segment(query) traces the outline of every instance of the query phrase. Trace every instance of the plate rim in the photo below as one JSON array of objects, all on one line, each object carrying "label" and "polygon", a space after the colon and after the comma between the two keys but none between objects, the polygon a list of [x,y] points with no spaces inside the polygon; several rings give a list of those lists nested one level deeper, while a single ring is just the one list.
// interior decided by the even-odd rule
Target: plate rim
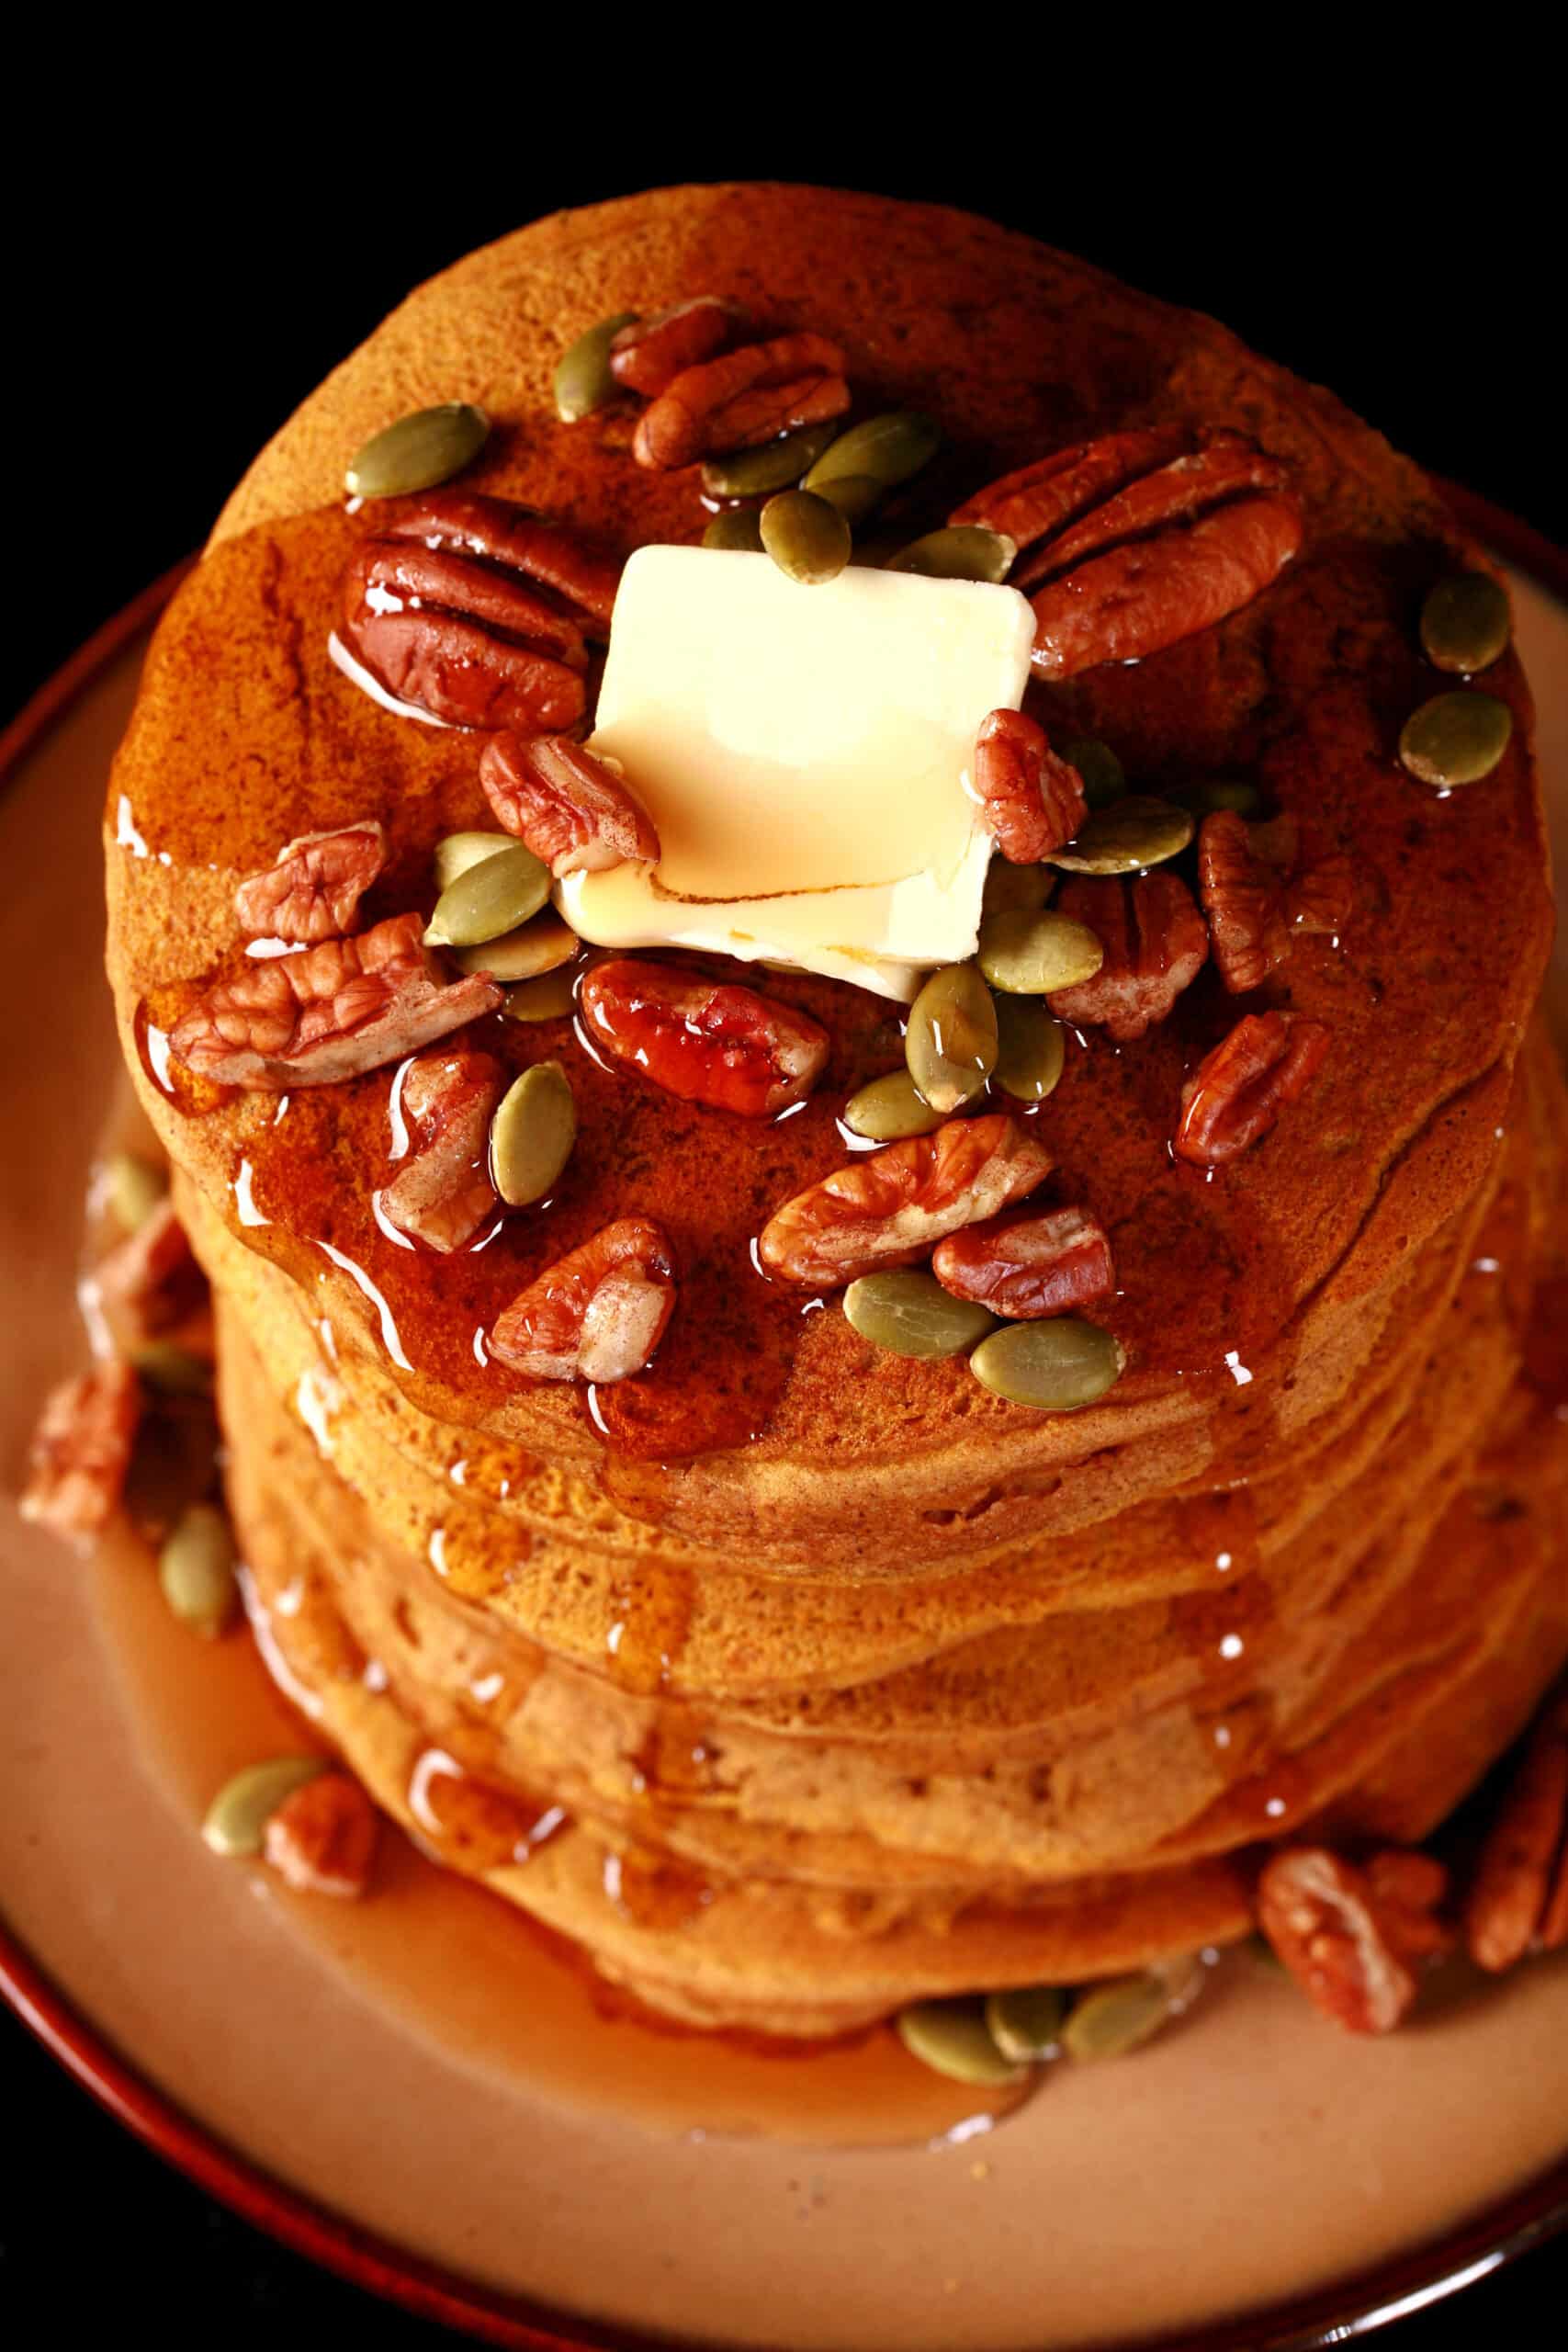
[{"label": "plate rim", "polygon": [[[378,2236],[290,2187],[195,2120],[140,2075],[128,2058],[62,1995],[32,1960],[0,1912],[0,1999],[66,2073],[135,2139],[253,2227],[363,2290],[481,2341],[528,2352],[651,2352],[653,2336],[594,2322],[515,2295],[498,2293]],[[1536,2179],[1449,2233],[1303,2295],[1192,2330],[1138,2339],[1137,2352],[1310,2352],[1360,2336],[1443,2300],[1568,2229],[1568,2156]],[[197,557],[173,565],[91,634],[0,731],[0,793],[21,761],[91,682],[165,606]],[[1568,555],[1525,520],[1462,485],[1435,475],[1431,479],[1462,530],[1568,602]],[[1081,2352],[1134,2352],[1107,2340]]]}]

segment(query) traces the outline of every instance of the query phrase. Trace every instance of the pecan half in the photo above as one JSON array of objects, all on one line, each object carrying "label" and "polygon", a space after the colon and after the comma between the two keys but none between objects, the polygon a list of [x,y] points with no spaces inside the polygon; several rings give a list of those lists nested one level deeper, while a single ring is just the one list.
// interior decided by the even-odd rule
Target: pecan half
[{"label": "pecan half", "polygon": [[1389,1849],[1359,1870],[1325,1849],[1302,1846],[1274,1854],[1260,1876],[1258,1892],[1258,1922],[1278,1956],[1317,2007],[1352,2032],[1388,2032],[1408,2013],[1419,1988],[1412,1962],[1437,1956],[1451,1940],[1437,1915],[1447,1890],[1447,1872],[1436,1860],[1411,1849]]},{"label": "pecan half", "polygon": [[1286,1011],[1246,1016],[1201,1062],[1182,1089],[1182,1114],[1172,1146],[1178,1156],[1197,1166],[1216,1167],[1243,1152],[1272,1128],[1281,1109],[1298,1100],[1322,1064],[1331,1038],[1325,1024]]},{"label": "pecan half", "polygon": [[122,1494],[141,1408],[141,1390],[132,1368],[114,1358],[59,1385],[47,1397],[31,1444],[28,1478],[19,1504],[23,1516],[73,1540],[88,1540],[101,1532],[113,1516]]},{"label": "pecan half", "polygon": [[101,1317],[117,1346],[129,1354],[186,1318],[201,1302],[205,1281],[172,1202],[165,1196],[136,1229],[107,1252],[83,1279],[84,1302]]},{"label": "pecan half", "polygon": [[750,1117],[769,1116],[803,1099],[810,1091],[826,1063],[830,1040],[818,1023],[789,1006],[735,983],[718,983],[654,962],[622,957],[603,963],[590,970],[581,989],[581,1012],[592,1036],[612,1057],[634,1067],[671,1094]]},{"label": "pecan half", "polygon": [[312,944],[350,931],[361,897],[382,872],[388,856],[385,830],[378,820],[364,820],[351,826],[301,836],[285,845],[271,866],[244,877],[236,888],[234,903],[244,938]]},{"label": "pecan half", "polygon": [[1109,1294],[1114,1287],[1114,1267],[1109,1239],[1097,1219],[1077,1206],[1043,1213],[1017,1212],[969,1227],[940,1242],[932,1259],[932,1271],[940,1283],[954,1296],[981,1304],[1010,1319],[1031,1320],[1068,1313]]},{"label": "pecan half", "polygon": [[499,1005],[503,991],[490,978],[474,975],[448,986],[422,939],[422,917],[411,913],[389,919],[357,937],[333,941],[264,963],[211,988],[171,1032],[171,1050],[195,1073],[212,1081],[269,1091],[338,1081],[404,1057]]},{"label": "pecan half", "polygon": [[1495,1973],[1508,1970],[1532,1950],[1551,1951],[1568,1944],[1568,1691],[1552,1700],[1537,1724],[1483,1848],[1464,1911],[1468,1950],[1478,1965]]},{"label": "pecan half", "polygon": [[736,308],[716,297],[705,296],[693,299],[620,329],[610,342],[610,374],[622,387],[650,398],[660,395],[679,374],[717,355],[740,333],[745,322]]},{"label": "pecan half", "polygon": [[675,1302],[674,1260],[667,1236],[654,1220],[632,1216],[611,1224],[540,1275],[499,1317],[490,1335],[491,1351],[499,1360],[535,1379],[560,1381],[579,1379],[603,1385],[620,1381],[646,1368],[662,1337]]},{"label": "pecan half", "polygon": [[418,1134],[419,1145],[379,1194],[380,1214],[398,1230],[446,1255],[465,1245],[496,1207],[497,1196],[489,1169],[490,1122],[505,1089],[504,1072],[491,1055],[459,1049],[422,1055],[407,1066],[398,1099],[404,1121]]},{"label": "pecan half", "polygon": [[1047,1151],[1009,1116],[999,1114],[948,1122],[931,1134],[905,1139],[859,1160],[790,1200],[775,1214],[760,1237],[757,1254],[765,1272],[784,1282],[808,1287],[837,1287],[877,1268],[913,1264],[929,1255],[934,1244],[962,1227],[987,1219],[1035,1188],[1053,1165]]},{"label": "pecan half", "polygon": [[977,733],[972,768],[973,784],[987,825],[1003,858],[1013,864],[1034,864],[1074,838],[1088,814],[1080,774],[1053,752],[1043,727],[1021,711],[1003,707],[987,714]]},{"label": "pecan half", "polygon": [[773,337],[687,368],[674,378],[640,418],[632,446],[637,462],[649,469],[670,471],[691,464],[706,456],[757,445],[783,432],[837,416],[849,407],[840,347],[818,334],[804,332]]},{"label": "pecan half", "polygon": [[526,843],[558,878],[572,872],[602,870],[624,863],[657,864],[660,845],[650,820],[625,785],[620,763],[566,737],[498,734],[488,742],[479,763],[481,786],[499,822]]},{"label": "pecan half", "polygon": [[1208,815],[1200,832],[1198,863],[1200,892],[1209,922],[1215,964],[1228,990],[1236,994],[1258,987],[1286,956],[1292,935],[1298,933],[1338,933],[1349,919],[1353,901],[1353,876],[1348,859],[1337,855],[1302,869],[1299,827],[1290,815],[1251,825],[1234,810]]},{"label": "pecan half", "polygon": [[345,1898],[360,1897],[367,1889],[373,1863],[378,1825],[375,1810],[365,1789],[346,1774],[335,1771],[320,1774],[298,1787],[268,1818],[264,1834],[265,1860],[295,1889]]},{"label": "pecan half", "polygon": [[1103,1025],[1117,1043],[1134,1041],[1169,1014],[1179,995],[1197,976],[1208,956],[1209,939],[1203,918],[1183,881],[1163,868],[1134,877],[1069,876],[1053,901],[1055,911],[1085,924],[1100,938],[1105,953],[1100,970],[1087,981],[1050,993],[1052,1012],[1077,1025]]}]

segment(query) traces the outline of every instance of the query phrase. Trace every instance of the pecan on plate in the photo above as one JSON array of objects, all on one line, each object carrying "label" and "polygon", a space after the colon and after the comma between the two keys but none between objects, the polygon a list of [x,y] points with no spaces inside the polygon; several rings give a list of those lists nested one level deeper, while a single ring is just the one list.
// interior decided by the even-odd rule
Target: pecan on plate
[{"label": "pecan on plate", "polygon": [[657,864],[660,853],[659,839],[650,820],[624,783],[620,763],[564,736],[525,737],[504,732],[491,737],[480,757],[479,780],[495,817],[506,830],[520,837],[558,879],[572,872],[602,870],[624,863]]},{"label": "pecan on plate", "polygon": [[333,941],[266,961],[212,987],[171,1032],[171,1049],[195,1074],[216,1082],[269,1091],[335,1082],[400,1058],[498,1006],[503,991],[483,975],[447,984],[422,938],[423,918],[412,912],[387,920],[357,937]]},{"label": "pecan on plate", "polygon": [[1032,1320],[1069,1313],[1109,1294],[1114,1287],[1114,1268],[1109,1239],[1097,1219],[1077,1206],[1040,1213],[1026,1208],[966,1227],[941,1241],[932,1257],[932,1271],[940,1283],[955,1297],[981,1304],[1007,1319]]},{"label": "pecan on plate", "polygon": [[931,1134],[906,1138],[857,1161],[790,1200],[774,1215],[758,1240],[758,1257],[764,1271],[783,1282],[807,1287],[836,1288],[876,1269],[916,1264],[944,1237],[993,1216],[1036,1187],[1053,1165],[1044,1148],[1005,1114],[948,1121]]},{"label": "pecan on plate", "polygon": [[379,1214],[398,1230],[446,1255],[468,1242],[498,1204],[489,1163],[489,1125],[505,1088],[504,1073],[491,1056],[460,1048],[420,1054],[405,1069],[398,1100],[402,1118],[418,1137],[418,1145],[379,1194]]},{"label": "pecan on plate", "polygon": [[378,876],[388,858],[385,831],[379,822],[371,819],[350,826],[303,835],[285,845],[271,866],[244,877],[236,888],[234,905],[246,940],[270,938],[292,944],[311,944],[349,932],[364,893]]},{"label": "pecan on plate", "polygon": [[1089,979],[1049,994],[1051,1012],[1077,1025],[1103,1025],[1117,1043],[1133,1042],[1169,1014],[1179,995],[1197,976],[1208,956],[1209,939],[1203,919],[1181,877],[1165,869],[1133,877],[1069,876],[1054,899],[1054,910],[1086,925],[1100,941],[1105,954],[1100,967]]},{"label": "pecan on plate", "polygon": [[784,432],[830,419],[847,411],[850,399],[840,347],[818,334],[804,332],[777,336],[688,368],[673,379],[640,418],[632,446],[638,464],[658,470],[675,470],[706,457],[761,444]]},{"label": "pecan on plate", "polygon": [[1336,933],[1348,922],[1353,903],[1353,876],[1348,859],[1337,855],[1303,866],[1297,821],[1288,814],[1263,823],[1249,823],[1235,811],[1218,811],[1205,818],[1200,833],[1198,859],[1200,894],[1209,922],[1214,961],[1228,991],[1237,994],[1257,988],[1284,958],[1293,935],[1300,933]]},{"label": "pecan on plate", "polygon": [[545,1272],[505,1309],[490,1333],[490,1350],[500,1361],[535,1379],[613,1384],[646,1369],[659,1344],[675,1304],[674,1256],[663,1229],[649,1217],[630,1216],[614,1222]]},{"label": "pecan on plate", "polygon": [[1387,1849],[1359,1869],[1323,1847],[1283,1848],[1265,1865],[1258,1887],[1258,1923],[1280,1961],[1317,2007],[1352,2032],[1383,2033],[1398,2025],[1415,2001],[1419,1984],[1413,1962],[1437,1957],[1452,1940],[1437,1915],[1447,1891],[1447,1871],[1436,1860],[1413,1849]]},{"label": "pecan on plate", "polygon": [[101,1532],[119,1504],[141,1410],[141,1391],[133,1369],[113,1358],[56,1386],[47,1398],[32,1441],[28,1478],[19,1504],[23,1516],[73,1540],[86,1540]]},{"label": "pecan on plate", "polygon": [[769,1116],[801,1100],[810,1091],[827,1061],[829,1041],[826,1031],[808,1016],[739,984],[714,981],[655,962],[627,957],[603,962],[588,972],[581,991],[581,1016],[592,1038],[611,1057],[633,1067],[671,1094],[750,1117]]},{"label": "pecan on plate", "polygon": [[1197,1166],[1216,1167],[1247,1149],[1272,1127],[1281,1109],[1300,1099],[1328,1051],[1330,1034],[1325,1023],[1287,1011],[1246,1016],[1201,1062],[1182,1088],[1182,1112],[1172,1147],[1179,1157]]},{"label": "pecan on plate", "polygon": [[1465,1933],[1470,1954],[1480,1966],[1495,1973],[1506,1971],[1531,1951],[1554,1951],[1568,1943],[1568,1691],[1562,1691],[1549,1703],[1529,1743],[1483,1848],[1465,1906]]},{"label": "pecan on plate", "polygon": [[344,1772],[321,1773],[299,1785],[267,1819],[264,1835],[265,1860],[294,1889],[350,1899],[362,1895],[367,1886],[373,1862],[378,1826],[375,1810],[366,1791]]},{"label": "pecan on plate", "polygon": [[349,565],[344,582],[341,634],[348,651],[393,695],[453,726],[542,731],[572,726],[584,711],[585,639],[607,636],[620,566],[571,530],[535,516],[520,505],[478,493],[430,493],[378,525]]},{"label": "pecan on plate", "polygon": [[83,1278],[84,1303],[90,1316],[100,1317],[117,1347],[129,1354],[186,1319],[201,1304],[205,1282],[173,1204],[165,1194],[137,1228],[105,1253]]},{"label": "pecan on plate", "polygon": [[665,310],[649,318],[633,321],[617,332],[610,343],[609,371],[618,385],[649,398],[660,396],[678,375],[722,353],[742,329],[745,322],[734,306],[716,297],[703,295]]},{"label": "pecan on plate", "polygon": [[1019,709],[1000,708],[987,715],[977,733],[972,768],[973,786],[986,822],[1003,858],[1012,864],[1035,864],[1073,839],[1085,820],[1087,808],[1080,774],[1053,752],[1043,727]]}]

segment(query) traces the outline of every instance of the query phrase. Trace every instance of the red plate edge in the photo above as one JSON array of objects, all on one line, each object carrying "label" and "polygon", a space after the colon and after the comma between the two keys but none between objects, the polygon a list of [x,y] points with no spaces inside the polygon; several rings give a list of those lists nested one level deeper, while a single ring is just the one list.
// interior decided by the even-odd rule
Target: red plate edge
[{"label": "red plate edge", "polygon": [[[398,2248],[296,2193],[200,2126],[137,2074],[39,1971],[0,1917],[0,1997],[76,2082],[138,2140],[248,2222],[361,2289],[480,2340],[526,2352],[641,2352],[655,2340],[490,2291]],[[1567,2159],[1521,2191],[1445,2237],[1313,2294],[1183,2335],[1140,2340],[1143,2352],[1306,2352],[1361,2335],[1452,2294],[1568,2227]],[[0,734],[0,789],[12,769],[91,680],[169,601],[194,559],[174,566],[93,634]],[[1438,478],[1437,485],[1463,530],[1568,601],[1568,556],[1531,526],[1461,486]]]}]

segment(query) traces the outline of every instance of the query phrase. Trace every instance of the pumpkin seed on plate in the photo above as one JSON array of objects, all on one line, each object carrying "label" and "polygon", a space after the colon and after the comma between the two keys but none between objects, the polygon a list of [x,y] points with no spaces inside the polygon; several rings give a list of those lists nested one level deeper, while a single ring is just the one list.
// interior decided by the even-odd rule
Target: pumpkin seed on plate
[{"label": "pumpkin seed on plate", "polygon": [[1168,1987],[1157,1974],[1147,1973],[1105,1982],[1080,1995],[1068,2014],[1060,2037],[1063,2049],[1077,2063],[1091,2063],[1125,2054],[1150,2040],[1168,2022],[1173,2013]]},{"label": "pumpkin seed on plate", "polygon": [[568,1016],[575,1010],[578,973],[572,967],[563,964],[554,969],[510,988],[502,1010],[505,1017],[526,1023],[537,1023]]},{"label": "pumpkin seed on plate", "polygon": [[836,422],[801,428],[759,447],[709,458],[702,467],[702,486],[710,497],[739,498],[765,495],[799,483],[837,435]]},{"label": "pumpkin seed on plate", "polygon": [[984,976],[993,988],[1013,994],[1037,996],[1076,985],[1092,977],[1103,963],[1104,948],[1097,934],[1085,924],[1048,909],[1033,914],[1024,909],[1007,909],[983,917],[979,931],[978,961]]},{"label": "pumpkin seed on plate", "polygon": [[1006,1325],[982,1341],[969,1360],[971,1370],[986,1387],[1008,1401],[1043,1411],[1076,1410],[1096,1400],[1113,1385],[1122,1370],[1122,1352],[1111,1334],[1077,1317],[1060,1317],[1051,1319]]},{"label": "pumpkin seed on plate", "polygon": [[235,1613],[239,1599],[235,1545],[226,1515],[212,1504],[197,1501],[188,1506],[161,1547],[158,1563],[159,1585],[174,1616],[207,1638],[220,1635]]},{"label": "pumpkin seed on plate", "polygon": [[1261,804],[1261,796],[1257,786],[1242,779],[1213,779],[1170,787],[1168,797],[1179,806],[1189,810],[1199,820],[1212,813],[1233,812],[1247,816],[1254,815]]},{"label": "pumpkin seed on plate", "polygon": [[987,1998],[984,2015],[988,2032],[1003,2056],[1021,2064],[1045,2059],[1057,2045],[1067,2006],[1067,1995],[1063,1988],[1050,1984],[994,1993]]},{"label": "pumpkin seed on plate", "polygon": [[430,489],[452,478],[478,456],[489,435],[489,420],[484,411],[472,403],[455,401],[411,413],[376,434],[363,445],[346,469],[345,482],[351,497],[386,499]]},{"label": "pumpkin seed on plate", "polygon": [[852,1328],[873,1345],[897,1356],[923,1360],[940,1359],[964,1353],[996,1327],[997,1318],[983,1306],[953,1296],[930,1274],[916,1268],[873,1272],[852,1283],[844,1294],[843,1311]]},{"label": "pumpkin seed on plate", "polygon": [[1096,738],[1075,739],[1063,746],[1061,756],[1079,773],[1087,803],[1091,809],[1106,806],[1124,794],[1127,787],[1123,765],[1111,747]]},{"label": "pumpkin seed on plate", "polygon": [[485,973],[502,982],[525,981],[548,973],[571,962],[581,944],[577,934],[554,911],[547,910],[515,929],[487,944],[451,950],[453,963],[468,974]]},{"label": "pumpkin seed on plate", "polygon": [[1002,994],[996,1001],[998,1033],[998,1056],[993,1075],[996,1084],[1014,1100],[1040,1102],[1051,1094],[1060,1079],[1065,1062],[1065,1034],[1062,1026],[1035,997]]},{"label": "pumpkin seed on plate", "polygon": [[458,947],[486,944],[518,928],[541,910],[549,894],[550,876],[545,865],[521,842],[509,842],[508,846],[468,867],[442,891],[423,936],[426,944]]},{"label": "pumpkin seed on plate", "polygon": [[626,312],[609,317],[588,329],[564,352],[554,371],[552,389],[558,416],[564,422],[575,424],[618,395],[621,390],[610,370],[610,348],[615,335],[623,328],[637,322],[639,313]]},{"label": "pumpkin seed on plate", "polygon": [[818,492],[828,481],[852,476],[868,476],[886,491],[902,484],[927,465],[942,445],[942,430],[931,417],[914,410],[882,413],[835,435],[806,477],[806,487]]},{"label": "pumpkin seed on plate", "polygon": [[547,1196],[558,1181],[570,1155],[576,1136],[576,1111],[571,1087],[560,1062],[550,1060],[532,1066],[514,1080],[495,1113],[491,1127],[490,1150],[492,1180],[502,1201],[513,1208],[527,1205]]},{"label": "pumpkin seed on plate", "polygon": [[131,1360],[135,1372],[147,1385],[160,1394],[175,1396],[197,1396],[210,1391],[214,1379],[214,1367],[209,1360],[168,1340],[150,1340],[134,1349]]},{"label": "pumpkin seed on plate", "polygon": [[984,915],[1009,910],[1023,910],[1035,913],[1044,907],[1056,883],[1055,871],[1044,864],[1015,865],[999,855],[994,855],[987,870],[982,902]]},{"label": "pumpkin seed on plate", "polygon": [[933,1109],[945,1114],[953,1112],[983,1091],[998,1056],[998,1023],[995,1003],[979,971],[971,964],[956,964],[938,969],[923,985],[910,1008],[905,1042],[908,1069],[918,1092]]},{"label": "pumpkin seed on plate", "polygon": [[887,560],[886,570],[941,579],[971,581],[997,584],[1003,582],[1017,555],[1016,542],[1008,536],[978,526],[955,526],[935,530],[905,546]]},{"label": "pumpkin seed on plate", "polygon": [[907,1068],[869,1082],[852,1096],[844,1109],[843,1123],[852,1134],[869,1140],[884,1142],[932,1132],[942,1121],[942,1115],[921,1098]]},{"label": "pumpkin seed on plate", "polygon": [[112,1154],[102,1165],[102,1195],[118,1225],[128,1234],[135,1232],[162,1204],[169,1188],[166,1170],[134,1154],[120,1152]]},{"label": "pumpkin seed on plate", "polygon": [[788,578],[800,584],[819,586],[838,577],[849,561],[852,543],[848,521],[828,499],[805,489],[785,491],[771,498],[761,511],[760,528],[763,548]]},{"label": "pumpkin seed on plate", "polygon": [[1049,863],[1067,870],[1100,875],[1119,875],[1143,870],[1166,862],[1190,844],[1197,826],[1192,813],[1173,801],[1130,794],[1091,813],[1077,837],[1063,848],[1051,854]]},{"label": "pumpkin seed on plate", "polygon": [[724,510],[714,515],[705,529],[702,545],[705,548],[729,551],[763,553],[759,510],[749,507],[736,507]]},{"label": "pumpkin seed on plate", "polygon": [[898,2013],[895,2026],[907,2050],[927,2066],[951,2079],[975,2086],[1000,2086],[1022,2081],[1026,2069],[1003,2056],[987,2030],[983,2003],[976,1998],[924,2001],[910,2005]]},{"label": "pumpkin seed on plate", "polygon": [[213,1850],[227,1857],[254,1856],[262,1851],[267,1822],[294,1792],[329,1769],[324,1758],[294,1756],[273,1758],[243,1769],[224,1784],[210,1804],[202,1826],[203,1839]]},{"label": "pumpkin seed on plate", "polygon": [[1507,747],[1512,732],[1512,714],[1508,704],[1488,694],[1458,689],[1437,695],[1420,707],[1406,721],[1400,738],[1399,756],[1407,772],[1434,788],[1450,788],[1479,782],[1494,771]]},{"label": "pumpkin seed on plate", "polygon": [[514,845],[515,836],[502,831],[466,831],[446,836],[436,843],[433,863],[438,890],[445,891],[462,873]]},{"label": "pumpkin seed on plate", "polygon": [[1507,594],[1491,575],[1469,571],[1439,582],[1427,596],[1420,617],[1420,639],[1427,659],[1438,669],[1454,673],[1473,674],[1492,665],[1506,649],[1511,636],[1511,614]]}]

